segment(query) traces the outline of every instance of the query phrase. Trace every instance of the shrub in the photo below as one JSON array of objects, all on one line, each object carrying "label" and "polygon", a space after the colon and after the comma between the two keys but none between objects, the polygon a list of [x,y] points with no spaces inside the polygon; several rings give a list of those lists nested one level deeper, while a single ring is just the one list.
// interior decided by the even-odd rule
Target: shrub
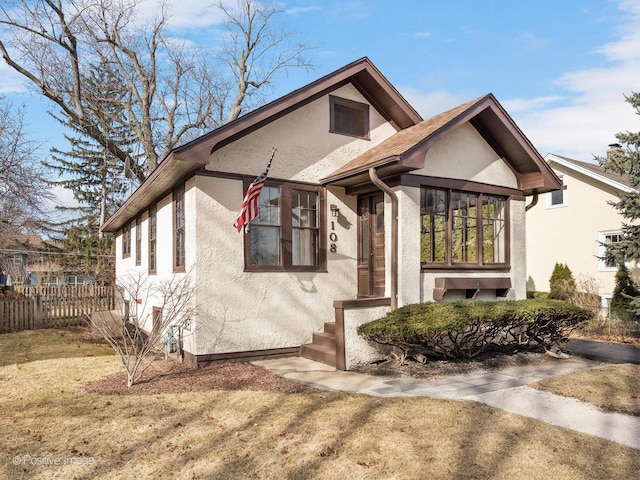
[{"label": "shrub", "polygon": [[632,307],[632,300],[640,296],[640,292],[637,285],[630,276],[629,271],[625,265],[621,262],[615,277],[615,285],[610,306],[611,312],[621,319],[626,319],[635,320],[638,318]]},{"label": "shrub", "polygon": [[569,332],[579,324],[593,317],[593,312],[558,300],[538,299],[491,302],[481,301],[466,301],[414,304],[400,308],[381,318],[358,327],[358,333],[367,339],[382,344],[398,347],[407,355],[418,353],[445,358],[470,358],[489,350],[507,352],[526,350],[544,350],[565,339]]},{"label": "shrub", "polygon": [[549,281],[550,285],[549,299],[568,300],[575,295],[576,289],[576,283],[571,271],[567,265],[556,262]]}]

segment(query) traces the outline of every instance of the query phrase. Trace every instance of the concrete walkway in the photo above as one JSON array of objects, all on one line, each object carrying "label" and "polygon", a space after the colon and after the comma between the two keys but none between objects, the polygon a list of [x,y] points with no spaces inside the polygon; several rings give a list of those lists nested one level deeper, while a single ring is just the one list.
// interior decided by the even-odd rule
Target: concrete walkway
[{"label": "concrete walkway", "polygon": [[352,392],[383,397],[414,396],[424,396],[433,398],[462,399],[475,401],[551,424],[607,439],[640,450],[640,417],[604,412],[585,402],[537,390],[527,385],[549,377],[602,366],[599,362],[578,358],[561,359],[541,365],[532,365],[513,367],[497,371],[480,371],[467,374],[427,379],[378,377],[352,372],[346,372],[300,357],[285,358],[252,362],[281,376],[322,389]]}]

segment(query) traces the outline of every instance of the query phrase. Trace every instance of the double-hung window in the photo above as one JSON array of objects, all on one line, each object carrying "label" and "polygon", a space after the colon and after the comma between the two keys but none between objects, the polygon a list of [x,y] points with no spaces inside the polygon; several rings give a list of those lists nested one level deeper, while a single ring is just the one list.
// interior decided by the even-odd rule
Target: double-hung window
[{"label": "double-hung window", "polygon": [[293,270],[320,270],[326,268],[325,263],[326,254],[323,240],[324,222],[323,208],[324,192],[321,187],[306,185],[268,182],[262,189],[258,203],[258,214],[250,223],[246,233],[245,254],[245,265],[248,270],[256,271]]},{"label": "double-hung window", "polygon": [[174,232],[174,253],[173,257],[174,263],[174,271],[181,272],[185,270],[185,193],[184,186],[182,186],[173,192],[173,212],[174,216],[173,220]]},{"label": "double-hung window", "polygon": [[148,226],[148,243],[149,265],[149,274],[155,274],[157,271],[157,207],[153,206],[149,211],[148,218],[149,223]]},{"label": "double-hung window", "polygon": [[421,260],[423,267],[454,266],[468,266],[477,267],[506,265],[508,256],[507,245],[508,236],[507,225],[507,199],[500,196],[438,188],[423,187],[421,197]]},{"label": "double-hung window", "polygon": [[122,234],[122,257],[127,258],[131,256],[131,222],[127,222],[123,227]]},{"label": "double-hung window", "polygon": [[615,231],[611,231],[599,232],[599,246],[600,244],[599,253],[599,271],[616,271],[619,266],[613,258],[607,258],[606,254],[607,248],[614,245],[622,240],[622,232],[619,230]]},{"label": "double-hung window", "polygon": [[136,266],[141,265],[142,251],[142,223],[141,214],[136,217],[135,229],[136,228],[135,248],[136,248],[135,258],[135,262]]}]

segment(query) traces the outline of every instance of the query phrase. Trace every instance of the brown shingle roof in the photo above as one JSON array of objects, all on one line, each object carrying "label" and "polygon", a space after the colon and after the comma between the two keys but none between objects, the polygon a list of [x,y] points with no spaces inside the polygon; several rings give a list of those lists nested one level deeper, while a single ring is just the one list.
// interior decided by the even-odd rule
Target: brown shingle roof
[{"label": "brown shingle roof", "polygon": [[379,165],[389,160],[398,158],[408,153],[414,148],[432,135],[485,98],[485,95],[476,99],[444,112],[398,132],[382,142],[351,161],[347,163],[327,177],[326,180],[347,175],[352,172],[362,171]]}]

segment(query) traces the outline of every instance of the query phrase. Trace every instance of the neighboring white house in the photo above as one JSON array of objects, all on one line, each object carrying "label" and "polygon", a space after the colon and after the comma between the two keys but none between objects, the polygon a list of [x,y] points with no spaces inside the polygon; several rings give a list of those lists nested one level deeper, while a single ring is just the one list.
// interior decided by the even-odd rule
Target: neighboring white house
[{"label": "neighboring white house", "polygon": [[[545,159],[563,182],[564,188],[540,197],[537,205],[527,211],[527,267],[528,271],[527,290],[532,291],[549,291],[549,280],[556,262],[567,264],[576,279],[595,280],[605,307],[611,298],[615,283],[615,274],[619,266],[608,264],[602,259],[605,249],[604,244],[616,243],[620,237],[623,218],[609,202],[617,202],[619,194],[635,192],[630,186],[629,179],[607,170],[597,164],[584,162],[549,153]],[[632,275],[638,275],[638,270],[636,265],[630,265]]]},{"label": "neighboring white house", "polygon": [[[376,357],[376,350],[356,334],[357,325],[378,318],[394,307],[419,302],[467,298],[520,299],[526,296],[525,237],[525,197],[560,189],[560,181],[491,93],[424,121],[367,58],[363,58],[174,150],[104,225],[104,230],[116,233],[117,277],[122,280],[130,272],[144,272],[152,282],[189,272],[194,282],[197,313],[184,340],[185,357],[193,367],[228,358],[251,358],[299,353],[344,369]],[[277,150],[261,197],[259,214],[246,232],[238,233],[233,225],[249,183],[263,171],[274,146]],[[138,312],[138,319],[151,329],[151,312]]]}]

